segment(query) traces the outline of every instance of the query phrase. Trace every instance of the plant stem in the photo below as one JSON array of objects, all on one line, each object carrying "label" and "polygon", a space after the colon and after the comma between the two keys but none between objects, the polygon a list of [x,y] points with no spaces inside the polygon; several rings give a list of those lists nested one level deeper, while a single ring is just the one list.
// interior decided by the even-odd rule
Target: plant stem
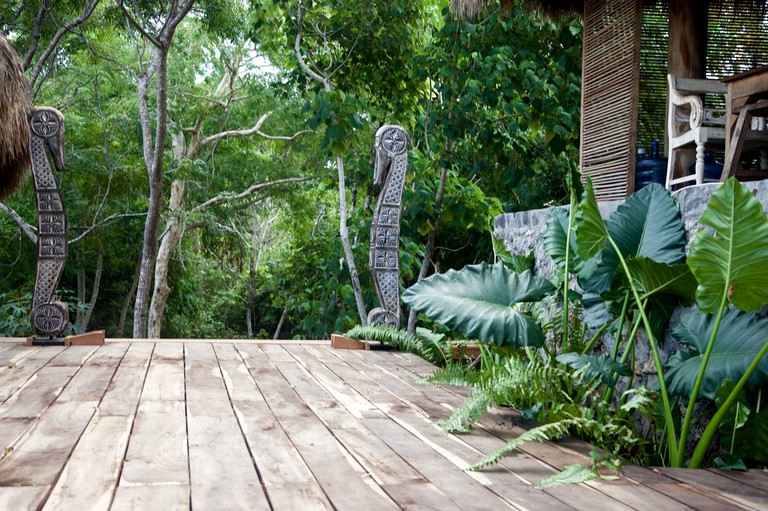
[{"label": "plant stem", "polygon": [[[634,346],[634,342],[641,323],[641,319],[638,315],[638,317],[634,324],[633,328],[629,337],[628,343],[622,356],[619,361],[624,364],[632,351]],[[646,301],[643,305],[645,306],[647,303]]]},{"label": "plant stem", "polygon": [[576,201],[576,197],[574,189],[571,183],[570,190],[570,204],[566,237],[563,292],[563,310],[562,327],[563,331],[562,346],[565,347],[569,346],[569,323],[568,319],[569,313],[569,289],[570,271],[569,264],[570,260],[571,238],[571,233],[573,225],[574,212]]},{"label": "plant stem", "polygon": [[624,302],[623,304],[621,313],[619,317],[619,322],[617,326],[614,345],[611,354],[611,358],[615,359],[618,353],[619,345],[622,338],[622,332],[628,308],[629,298],[629,290],[625,294]]},{"label": "plant stem", "polygon": [[737,399],[739,393],[746,384],[750,376],[757,368],[762,359],[768,352],[768,342],[766,342],[763,347],[753,360],[748,368],[734,388],[710,421],[697,444],[689,465],[692,468],[700,468],[704,460],[707,450],[719,428],[719,426],[726,414]]},{"label": "plant stem", "polygon": [[674,461],[677,466],[682,466],[684,462],[683,458],[684,454],[687,437],[690,431],[694,408],[704,377],[707,366],[712,353],[717,333],[726,307],[727,297],[727,292],[724,292],[715,322],[704,354],[701,363],[694,386],[690,394],[685,416],[681,430],[678,448],[678,459]]},{"label": "plant stem", "polygon": [[590,352],[598,339],[606,329],[610,326],[611,322],[607,322],[598,329],[582,352],[582,354],[586,354]]},{"label": "plant stem", "polygon": [[682,466],[674,464],[678,460],[677,443],[672,412],[663,372],[663,367],[659,353],[659,349],[655,339],[641,299],[634,282],[632,275],[622,254],[618,247],[609,234],[606,241],[610,242],[618,257],[625,273],[627,277],[644,326],[649,340],[657,373],[667,426],[668,446],[670,460],[673,460],[673,466]]},{"label": "plant stem", "polygon": [[[628,341],[623,354],[619,361],[623,365],[626,361],[634,346],[634,342],[639,328],[641,319],[639,317],[635,322],[631,332],[628,338]],[[611,399],[616,385],[618,381],[619,375],[614,372],[614,379],[613,384],[606,389],[604,396],[604,399],[607,403]],[[647,300],[642,305],[644,309],[648,301]],[[616,357],[615,349],[612,358]],[[634,368],[633,370],[633,378],[634,376]]]}]

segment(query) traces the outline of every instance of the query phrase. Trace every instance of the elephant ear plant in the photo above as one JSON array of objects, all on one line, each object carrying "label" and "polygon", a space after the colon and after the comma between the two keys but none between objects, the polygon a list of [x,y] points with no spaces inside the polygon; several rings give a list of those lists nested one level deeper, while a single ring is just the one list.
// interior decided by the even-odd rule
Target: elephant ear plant
[{"label": "elephant ear plant", "polygon": [[[615,281],[629,292],[640,323],[645,328],[659,381],[658,385],[663,407],[669,465],[685,466],[685,452],[696,402],[701,397],[713,400],[724,381],[732,380],[737,382],[720,406],[697,443],[688,466],[700,467],[720,425],[748,383],[757,384],[768,381],[768,359],[762,360],[768,349],[768,329],[765,321],[754,314],[768,302],[768,221],[759,202],[736,179],[730,179],[714,193],[700,222],[706,229],[699,230],[691,245],[686,265],[669,256],[670,238],[665,232],[676,223],[665,205],[671,198],[657,186],[651,186],[632,196],[607,221],[603,221],[590,182],[575,215],[576,250],[582,261],[601,256],[598,268],[617,261]],[[670,310],[669,294],[688,302],[692,274],[695,278],[697,310],[684,316],[674,333],[689,349],[673,356],[667,373],[661,361],[658,321],[653,322],[647,308],[653,303],[652,312]],[[644,221],[641,245],[631,243],[634,218],[628,211],[653,212],[653,216],[641,216]],[[687,402],[686,412],[678,435],[671,396],[675,395]],[[600,290],[604,300],[616,286],[605,284],[591,288]],[[593,284],[599,269],[586,281]],[[637,330],[636,325],[629,339],[630,344]],[[647,208],[637,207],[640,202],[647,204]]]},{"label": "elephant ear plant", "polygon": [[683,447],[689,433],[694,405],[700,394],[714,400],[712,389],[719,388],[727,378],[736,382],[704,431],[690,461],[690,467],[700,467],[720,424],[737,400],[742,389],[749,384],[755,385],[768,381],[768,359],[764,358],[768,348],[768,328],[766,320],[756,314],[768,301],[768,221],[761,205],[735,178],[731,178],[714,193],[700,223],[711,231],[700,229],[691,245],[688,263],[699,284],[696,293],[698,310],[681,323],[677,330],[678,338],[689,346],[689,351],[674,360],[669,375],[670,383],[680,387],[688,396],[689,401],[681,431],[680,442],[673,464],[680,467],[683,463]]},{"label": "elephant ear plant", "polygon": [[[758,201],[733,178],[717,189],[700,221],[705,228],[698,231],[685,262],[685,232],[675,200],[660,185],[650,185],[626,200],[607,220],[603,220],[589,180],[580,203],[572,197],[570,210],[553,209],[543,243],[560,270],[559,288],[565,305],[562,317],[563,347],[577,345],[566,341],[572,324],[567,307],[578,302],[587,322],[597,333],[580,353],[562,353],[556,358],[561,366],[570,368],[575,379],[587,381],[589,399],[582,401],[581,418],[596,417],[593,412],[610,408],[611,396],[619,378],[628,378],[627,387],[634,381],[628,363],[641,327],[645,330],[658,380],[658,394],[661,400],[667,464],[683,467],[695,404],[700,399],[717,400],[718,409],[696,445],[689,466],[699,468],[720,425],[728,422],[744,389],[768,382],[768,324],[756,314],[768,301],[768,222]],[[552,284],[527,272],[516,275],[501,264],[471,266],[459,271],[433,276],[414,285],[402,297],[407,304],[452,329],[492,345],[511,348],[549,354],[549,364],[553,363],[558,346],[548,347],[540,325],[522,304],[537,301],[556,292]],[[673,333],[686,348],[670,358],[668,368],[663,363],[659,343],[672,309],[679,304],[692,305],[695,296],[697,309],[684,315]],[[615,340],[608,354],[595,355],[593,347],[605,330],[613,332]],[[682,425],[676,417],[677,397],[687,406]],[[626,415],[630,407],[620,403],[616,414]],[[575,277],[583,294],[570,289]],[[602,401],[591,391],[603,387]]]}]

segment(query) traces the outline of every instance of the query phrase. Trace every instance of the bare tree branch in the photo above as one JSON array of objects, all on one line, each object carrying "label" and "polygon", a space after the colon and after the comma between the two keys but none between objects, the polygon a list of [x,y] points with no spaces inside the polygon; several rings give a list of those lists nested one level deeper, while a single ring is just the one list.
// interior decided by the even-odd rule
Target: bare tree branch
[{"label": "bare tree branch", "polygon": [[312,130],[302,130],[289,136],[279,136],[267,134],[261,131],[261,127],[268,117],[272,115],[273,111],[269,111],[262,115],[255,125],[252,128],[244,130],[232,130],[221,132],[203,139],[200,145],[206,145],[212,143],[217,142],[226,138],[239,137],[245,137],[253,135],[258,135],[265,139],[274,140],[280,140],[291,141],[304,134],[315,132]]},{"label": "bare tree branch", "polygon": [[98,222],[94,223],[88,227],[79,235],[67,242],[71,245],[81,241],[97,228],[104,227],[113,223],[122,218],[136,217],[147,216],[146,212],[142,213],[127,213],[113,214]]},{"label": "bare tree branch", "polygon": [[46,2],[42,2],[35,18],[32,35],[30,39],[31,43],[24,60],[23,68],[26,70],[30,67],[35,54],[38,48],[42,30],[42,21],[49,10],[51,6]]},{"label": "bare tree branch", "polygon": [[10,216],[16,223],[19,227],[34,244],[37,245],[38,241],[37,231],[35,227],[23,220],[19,214],[14,210],[8,206],[4,202],[0,202],[0,209]]},{"label": "bare tree branch", "polygon": [[56,33],[52,38],[30,74],[30,83],[34,85],[37,81],[43,67],[58,47],[61,39],[75,27],[83,23],[92,15],[100,0],[88,0],[85,4],[82,11],[79,16],[69,23],[59,27]]},{"label": "bare tree branch", "polygon": [[254,193],[265,188],[282,184],[306,182],[311,180],[314,178],[299,178],[295,177],[275,180],[263,183],[255,184],[239,194],[234,195],[230,193],[222,193],[208,200],[192,209],[191,212],[194,213],[202,211],[215,205],[223,202],[227,202],[241,200],[248,197]]}]

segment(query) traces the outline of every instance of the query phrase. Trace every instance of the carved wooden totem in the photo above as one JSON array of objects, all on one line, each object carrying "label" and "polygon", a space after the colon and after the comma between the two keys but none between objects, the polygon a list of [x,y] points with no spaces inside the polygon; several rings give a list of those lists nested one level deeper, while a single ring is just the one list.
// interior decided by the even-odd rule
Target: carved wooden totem
[{"label": "carved wooden totem", "polygon": [[402,207],[402,197],[406,176],[409,140],[407,132],[401,127],[396,125],[384,125],[377,131],[374,144],[375,154],[374,184],[383,185],[373,216],[370,240],[370,259],[369,264],[381,307],[374,308],[368,315],[368,322],[390,325],[396,328],[400,328],[400,274],[399,265],[400,223]]},{"label": "carved wooden totem", "polygon": [[38,255],[31,316],[32,329],[35,335],[41,337],[56,337],[64,331],[68,324],[68,309],[65,303],[52,300],[65,266],[68,248],[67,235],[67,219],[57,184],[48,159],[46,148],[50,151],[55,167],[59,170],[63,170],[65,162],[63,139],[64,133],[64,118],[58,110],[48,107],[34,108],[28,117],[31,131],[30,148],[38,218]]}]

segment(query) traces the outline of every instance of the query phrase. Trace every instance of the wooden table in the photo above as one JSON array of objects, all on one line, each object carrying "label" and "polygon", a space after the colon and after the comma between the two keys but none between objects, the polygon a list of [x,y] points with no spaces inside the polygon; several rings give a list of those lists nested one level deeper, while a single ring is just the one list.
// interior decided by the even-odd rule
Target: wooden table
[{"label": "wooden table", "polygon": [[753,115],[768,115],[768,65],[742,73],[721,79],[728,87],[726,103],[726,159],[721,178],[721,182],[735,174],[735,168],[738,164],[740,156],[750,130],[750,122]]}]

